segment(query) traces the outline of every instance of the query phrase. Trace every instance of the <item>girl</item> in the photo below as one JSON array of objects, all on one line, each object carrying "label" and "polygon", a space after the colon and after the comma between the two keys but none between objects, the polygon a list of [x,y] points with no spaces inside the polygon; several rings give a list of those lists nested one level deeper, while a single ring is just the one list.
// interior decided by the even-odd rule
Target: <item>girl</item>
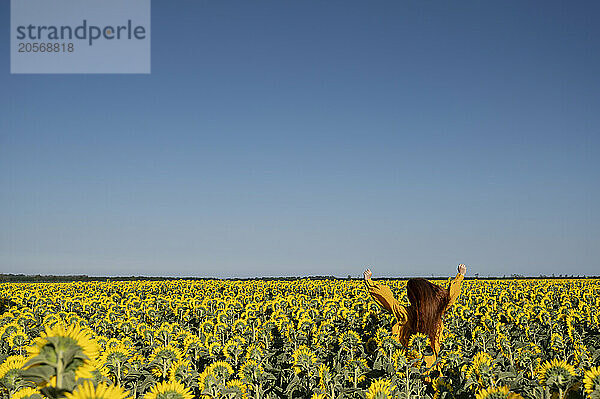
[{"label": "girl", "polygon": [[407,293],[410,303],[408,307],[402,305],[394,297],[389,287],[385,285],[376,283],[371,280],[372,274],[369,268],[364,271],[364,279],[370,295],[382,306],[387,310],[393,313],[397,321],[392,327],[392,336],[407,348],[410,336],[415,333],[423,333],[429,337],[434,354],[424,357],[427,368],[431,368],[440,349],[440,338],[443,327],[442,315],[457,299],[461,291],[461,284],[467,267],[461,263],[458,267],[458,273],[447,290],[422,278],[409,279],[407,283]]}]

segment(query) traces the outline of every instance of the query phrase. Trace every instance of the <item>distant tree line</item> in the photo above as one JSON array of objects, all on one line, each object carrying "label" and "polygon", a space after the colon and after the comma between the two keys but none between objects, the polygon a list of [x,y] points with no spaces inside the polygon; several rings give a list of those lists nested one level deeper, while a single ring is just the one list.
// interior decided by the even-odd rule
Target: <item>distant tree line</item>
[{"label": "distant tree line", "polygon": [[[11,274],[0,274],[0,282],[67,282],[90,281],[139,281],[143,280],[150,281],[177,280],[212,280],[218,278],[208,277],[168,277],[146,276],[129,276],[103,277],[83,275],[39,275]],[[340,278],[333,276],[311,276],[307,277],[273,277],[251,278],[228,278],[219,280],[239,281],[256,280],[274,280],[291,281],[300,279],[323,280],[335,280]]]},{"label": "distant tree line", "polygon": [[[301,279],[318,280],[360,280],[363,278],[354,278],[350,276],[343,278],[332,276],[276,277],[242,278],[225,278],[221,279],[210,277],[168,277],[146,276],[131,276],[103,277],[83,275],[39,275],[11,274],[0,274],[0,282],[64,282],[107,281],[153,281],[176,280],[217,280],[240,281],[262,280],[267,281],[292,281]],[[474,277],[465,277],[465,279],[493,280],[502,279],[564,279],[587,278],[600,278],[599,276],[572,275],[562,275],[555,276],[553,273],[551,276],[541,275],[536,277],[513,274],[510,277],[505,275],[501,277],[491,276],[481,276],[475,273]],[[380,277],[379,280],[407,279],[410,277]],[[436,279],[447,279],[447,277],[438,277],[432,276],[425,278]]]}]

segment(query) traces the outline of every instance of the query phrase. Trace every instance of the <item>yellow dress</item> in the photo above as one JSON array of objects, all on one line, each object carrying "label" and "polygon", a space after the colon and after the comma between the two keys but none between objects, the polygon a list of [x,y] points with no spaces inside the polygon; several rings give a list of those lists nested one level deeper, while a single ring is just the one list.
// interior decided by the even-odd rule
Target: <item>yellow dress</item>
[{"label": "yellow dress", "polygon": [[[408,320],[408,315],[406,307],[399,302],[393,295],[390,289],[387,285],[377,283],[369,279],[364,281],[371,296],[384,308],[392,313],[395,317],[397,321],[392,327],[392,334],[397,341],[407,347],[410,331]],[[449,294],[450,299],[447,307],[445,311],[454,303],[460,294],[461,290],[461,284],[464,277],[461,273],[458,273],[450,285]],[[440,350],[440,337],[443,330],[443,321],[441,321],[440,328],[437,335],[436,342],[431,346],[434,351],[434,355],[424,357],[427,367],[430,368],[436,360],[436,356]]]}]

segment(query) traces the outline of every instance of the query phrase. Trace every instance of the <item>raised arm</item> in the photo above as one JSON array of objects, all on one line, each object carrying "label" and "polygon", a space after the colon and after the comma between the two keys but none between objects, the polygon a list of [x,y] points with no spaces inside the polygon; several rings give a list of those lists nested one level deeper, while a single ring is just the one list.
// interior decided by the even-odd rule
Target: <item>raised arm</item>
[{"label": "raised arm", "polygon": [[404,322],[407,317],[407,313],[406,309],[394,296],[390,288],[386,285],[377,283],[371,280],[372,274],[368,268],[363,274],[365,283],[369,293],[375,300],[378,303],[384,308],[392,313],[399,322]]},{"label": "raised arm", "polygon": [[447,309],[455,303],[461,292],[461,284],[464,278],[464,275],[466,271],[466,267],[463,263],[458,266],[458,272],[456,276],[450,285],[449,292],[449,296],[450,298]]}]

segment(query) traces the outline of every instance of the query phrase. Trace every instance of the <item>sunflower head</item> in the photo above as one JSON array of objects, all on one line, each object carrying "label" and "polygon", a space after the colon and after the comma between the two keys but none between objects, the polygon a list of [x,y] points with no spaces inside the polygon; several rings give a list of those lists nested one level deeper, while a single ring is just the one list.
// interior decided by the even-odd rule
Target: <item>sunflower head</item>
[{"label": "sunflower head", "polygon": [[327,391],[327,386],[333,382],[333,377],[329,368],[329,367],[324,364],[320,364],[318,368],[319,384],[319,389],[322,391]]},{"label": "sunflower head", "polygon": [[440,377],[433,379],[432,386],[434,390],[434,399],[437,399],[441,397],[443,393],[448,393],[452,392],[451,384],[445,379],[441,377]]},{"label": "sunflower head", "polygon": [[305,345],[301,345],[299,348],[294,351],[292,355],[293,359],[293,368],[295,373],[299,374],[302,372],[310,372],[317,361],[315,354]]},{"label": "sunflower head", "polygon": [[478,352],[474,357],[471,365],[467,368],[466,375],[466,379],[471,379],[477,383],[480,387],[492,385],[492,369],[494,368],[494,364],[492,361],[492,357],[486,352]]},{"label": "sunflower head", "polygon": [[20,385],[21,381],[20,370],[26,362],[26,358],[24,356],[17,355],[13,356],[9,356],[0,366],[0,385],[12,391],[16,390]]},{"label": "sunflower head", "polygon": [[125,399],[131,394],[118,385],[107,385],[103,383],[94,386],[92,382],[88,380],[78,386],[71,392],[65,393],[66,399]]},{"label": "sunflower head", "polygon": [[249,360],[242,365],[239,372],[239,376],[241,380],[249,384],[255,384],[263,380],[264,375],[264,371],[261,365],[254,360]]},{"label": "sunflower head", "polygon": [[167,378],[168,372],[172,365],[179,361],[183,360],[183,356],[180,350],[171,344],[165,346],[160,346],[154,349],[149,359],[152,366],[152,371],[154,375],[158,377]]},{"label": "sunflower head", "polygon": [[400,343],[397,341],[391,336],[384,336],[380,342],[379,343],[378,352],[385,356],[390,356],[390,354],[392,354],[398,349],[402,347]]},{"label": "sunflower head", "polygon": [[27,387],[19,390],[11,396],[11,399],[42,399],[41,392],[37,389],[29,387]]},{"label": "sunflower head", "polygon": [[228,362],[222,361],[217,361],[208,366],[209,372],[211,374],[221,383],[219,384],[224,384],[234,372],[233,368]]},{"label": "sunflower head", "polygon": [[539,380],[542,385],[547,386],[552,390],[565,390],[573,381],[576,376],[576,372],[574,367],[563,360],[553,359],[555,360],[544,362],[538,369],[537,373]]},{"label": "sunflower head", "polygon": [[128,360],[131,356],[130,350],[123,346],[118,346],[116,347],[111,347],[106,349],[100,358],[100,363],[104,365],[115,365],[118,363],[122,364]]},{"label": "sunflower head", "polygon": [[213,342],[208,345],[208,353],[211,358],[216,358],[221,354],[222,350],[222,345],[218,342]]},{"label": "sunflower head", "polygon": [[362,341],[358,333],[352,330],[348,330],[341,335],[338,340],[341,350],[355,351],[358,347],[362,345]]},{"label": "sunflower head", "polygon": [[562,351],[566,346],[565,340],[562,335],[561,335],[557,333],[552,333],[551,335],[550,342],[550,346],[553,351],[558,352]]},{"label": "sunflower head", "polygon": [[396,373],[400,376],[404,375],[405,370],[406,372],[406,367],[409,361],[409,360],[406,355],[406,350],[403,348],[399,349],[398,349],[393,353],[392,358],[392,360]]},{"label": "sunflower head", "polygon": [[417,333],[412,335],[409,339],[408,344],[408,348],[419,353],[424,353],[428,350],[430,350],[430,340],[428,336],[422,333]]},{"label": "sunflower head", "polygon": [[18,350],[26,346],[29,341],[29,337],[25,333],[21,331],[19,331],[12,333],[8,338],[8,342],[13,349]]},{"label": "sunflower head", "polygon": [[56,323],[53,328],[47,327],[45,332],[40,335],[28,349],[29,355],[22,374],[24,378],[37,384],[41,387],[52,386],[58,390],[73,390],[78,379],[82,378],[86,379],[93,378],[92,372],[94,368],[94,363],[98,356],[98,346],[87,329],[83,329],[77,325],[66,327],[61,323]]},{"label": "sunflower head", "polygon": [[375,339],[371,337],[371,338],[368,339],[365,345],[365,348],[367,352],[371,354],[375,352],[377,349],[378,345],[376,339]]},{"label": "sunflower head", "polygon": [[238,341],[233,339],[229,339],[223,348],[223,352],[226,358],[238,358],[243,354],[244,350],[243,344]]},{"label": "sunflower head", "polygon": [[247,387],[241,380],[235,379],[227,382],[226,386],[222,390],[223,396],[228,397],[232,397],[242,399],[247,399]]},{"label": "sunflower head", "polygon": [[375,337],[377,343],[381,345],[381,344],[385,338],[390,337],[391,337],[391,333],[389,330],[382,327],[379,327],[376,332]]},{"label": "sunflower head", "polygon": [[366,393],[366,399],[390,399],[395,397],[394,392],[396,388],[390,380],[384,379],[378,379],[371,384]]},{"label": "sunflower head", "polygon": [[482,389],[476,394],[476,399],[524,399],[521,395],[510,391],[508,386],[502,386],[500,387],[491,387],[486,389]]},{"label": "sunflower head", "polygon": [[169,370],[169,380],[173,381],[176,380],[181,382],[188,376],[192,374],[192,369],[189,360],[181,360],[172,364],[171,368]]},{"label": "sunflower head", "polygon": [[585,372],[583,381],[585,391],[591,399],[594,393],[596,398],[600,398],[600,367],[592,367],[591,369]]},{"label": "sunflower head", "polygon": [[314,321],[309,317],[303,317],[298,321],[298,325],[297,327],[298,331],[302,332],[306,334],[310,333],[312,330],[314,325]]},{"label": "sunflower head", "polygon": [[263,349],[258,345],[257,344],[253,344],[247,347],[245,358],[247,360],[253,360],[257,362],[259,362],[263,359],[264,355]]},{"label": "sunflower head", "polygon": [[170,381],[156,384],[144,397],[144,399],[192,399],[193,395],[188,388],[187,389],[184,385],[177,381]]},{"label": "sunflower head", "polygon": [[201,395],[208,394],[212,389],[212,388],[218,386],[218,382],[208,366],[198,377],[198,385]]},{"label": "sunflower head", "polygon": [[366,360],[362,358],[357,358],[349,360],[345,367],[345,371],[347,376],[348,381],[358,383],[362,381],[366,378],[366,374],[371,369],[369,368]]},{"label": "sunflower head", "polygon": [[8,340],[9,337],[15,333],[24,334],[23,328],[18,324],[16,322],[12,322],[10,323],[5,325],[0,328],[0,339],[4,340]]}]

